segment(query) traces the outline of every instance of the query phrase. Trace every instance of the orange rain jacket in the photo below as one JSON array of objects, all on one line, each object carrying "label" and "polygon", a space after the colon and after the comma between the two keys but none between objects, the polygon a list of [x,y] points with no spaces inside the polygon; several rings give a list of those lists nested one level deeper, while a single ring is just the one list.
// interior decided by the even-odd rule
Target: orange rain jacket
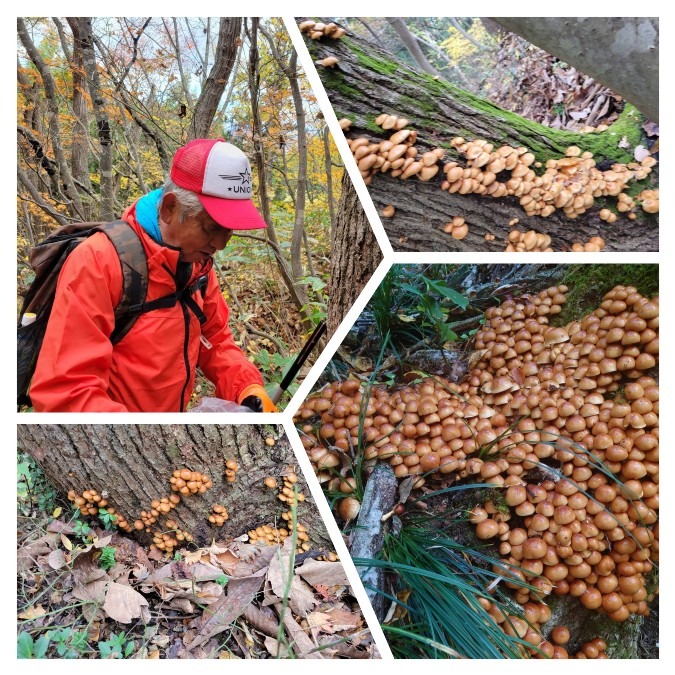
[{"label": "orange rain jacket", "polygon": [[[36,412],[165,412],[184,411],[192,393],[196,366],[216,385],[215,396],[235,402],[249,385],[264,384],[260,373],[235,344],[228,323],[229,310],[221,294],[215,271],[210,262],[193,264],[191,284],[208,269],[208,281],[204,294],[198,290],[192,296],[208,319],[202,326],[193,312],[183,304],[142,314],[124,338],[113,346],[109,339],[115,324],[114,311],[122,298],[122,276],[119,258],[113,245],[104,233],[95,233],[70,254],[60,273],[53,307],[30,390],[31,398]],[[139,235],[147,256],[149,281],[146,302],[176,292],[174,280],[180,253],[178,249],[155,242],[135,220],[135,209],[133,205],[123,216]],[[200,339],[202,335],[210,345],[210,350]]]}]

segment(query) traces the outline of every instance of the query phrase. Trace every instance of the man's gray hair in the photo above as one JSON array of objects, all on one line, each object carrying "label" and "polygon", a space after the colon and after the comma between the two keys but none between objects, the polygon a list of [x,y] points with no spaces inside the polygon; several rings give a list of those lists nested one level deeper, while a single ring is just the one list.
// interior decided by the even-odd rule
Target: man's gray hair
[{"label": "man's gray hair", "polygon": [[158,211],[164,195],[170,192],[175,194],[179,207],[179,220],[182,224],[187,217],[198,216],[205,210],[201,202],[195,192],[182,188],[177,185],[169,178],[163,186],[160,200],[158,204]]}]

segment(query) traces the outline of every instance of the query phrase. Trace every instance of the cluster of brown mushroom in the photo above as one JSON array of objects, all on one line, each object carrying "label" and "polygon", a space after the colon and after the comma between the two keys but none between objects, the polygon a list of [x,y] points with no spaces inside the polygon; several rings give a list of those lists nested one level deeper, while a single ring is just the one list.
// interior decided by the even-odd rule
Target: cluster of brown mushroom
[{"label": "cluster of brown mushroom", "polygon": [[517,229],[510,231],[508,238],[509,242],[505,250],[508,252],[552,252],[551,243],[551,236],[531,230],[527,232],[522,232]]},{"label": "cluster of brown mushroom", "polygon": [[603,238],[597,236],[595,237],[591,237],[588,242],[584,243],[574,243],[571,250],[575,252],[597,252],[602,251],[605,247],[605,242]]},{"label": "cluster of brown mushroom", "polygon": [[163,532],[159,531],[153,531],[153,543],[151,546],[165,553],[170,554],[179,546],[184,542],[188,542],[192,541],[192,536],[187,532],[180,529],[175,521],[171,519],[167,519],[166,524],[167,531]]},{"label": "cluster of brown mushroom", "polygon": [[175,470],[170,480],[172,490],[186,496],[191,494],[204,493],[213,486],[213,482],[207,475],[185,468]]},{"label": "cluster of brown mushroom", "polygon": [[219,504],[214,504],[211,508],[211,512],[208,517],[208,521],[215,525],[219,527],[223,525],[225,521],[229,519],[229,515],[226,508]]},{"label": "cluster of brown mushroom", "polygon": [[[380,460],[389,461],[398,477],[417,476],[416,489],[431,480],[446,484],[471,476],[500,491],[499,495],[473,508],[470,518],[480,539],[497,539],[503,563],[497,570],[521,605],[551,594],[576,596],[586,608],[600,611],[619,622],[633,614],[648,614],[645,577],[658,557],[658,385],[646,372],[655,367],[659,349],[659,299],[648,300],[631,287],[617,286],[605,296],[599,308],[577,321],[553,328],[548,321],[560,313],[568,288],[562,285],[509,301],[485,313],[486,322],[476,335],[469,373],[459,384],[436,378],[392,389],[374,387],[366,401],[358,379],[333,383],[306,400],[296,416],[302,439],[320,481],[347,495],[353,491],[348,454],[362,447],[365,468]],[[338,502],[337,508],[357,510],[348,496]],[[530,592],[517,583],[525,580],[537,590]]]},{"label": "cluster of brown mushroom", "polygon": [[[486,598],[480,598],[479,602],[506,634],[520,638],[528,645],[520,645],[522,652],[531,658],[543,658],[566,659],[571,658],[565,646],[569,643],[571,635],[567,626],[557,625],[549,631],[544,631],[541,627],[551,619],[551,612],[547,604],[530,602],[523,605],[523,617],[506,614],[495,604]],[[600,638],[596,638],[583,644],[573,658],[608,658],[606,652],[606,642]],[[544,639],[543,634],[548,632],[550,639]]]},{"label": "cluster of brown mushroom", "polygon": [[646,212],[651,214],[659,212],[659,190],[643,190],[638,195],[636,199],[641,205],[642,209]]},{"label": "cluster of brown mushroom", "polygon": [[[516,196],[528,216],[547,217],[561,208],[567,217],[573,219],[589,210],[597,198],[616,197],[616,210],[631,219],[636,219],[635,209],[638,202],[646,213],[656,213],[659,209],[658,190],[645,190],[634,200],[624,191],[630,182],[645,179],[657,161],[649,154],[639,162],[615,163],[605,172],[597,168],[591,152],[584,152],[577,146],[569,146],[562,158],[548,160],[540,176],[535,171],[543,166],[526,147],[501,146],[497,148],[484,139],[467,140],[455,136],[450,145],[467,159],[463,165],[456,161],[443,163],[444,178],[440,188],[451,193],[485,195],[495,197]],[[438,173],[438,162],[443,160],[446,151],[441,147],[421,153],[416,146],[417,132],[406,128],[409,123],[407,119],[382,112],[374,121],[384,129],[394,131],[388,140],[377,142],[365,136],[346,139],[366,185],[371,184],[374,174],[389,172],[391,176],[406,179],[414,175],[424,181],[431,180]],[[607,207],[600,210],[600,218],[609,224],[616,221],[618,215]],[[595,251],[599,241],[591,241],[586,244],[575,244],[575,251]],[[345,132],[351,127],[352,120],[344,117],[338,121]],[[393,217],[395,210],[391,204],[383,208],[383,217]],[[447,225],[443,228],[445,232],[464,231]],[[506,251],[519,250],[511,240]],[[550,250],[548,245],[540,250]]]},{"label": "cluster of brown mushroom", "polygon": [[130,532],[132,529],[126,518],[113,507],[108,505],[108,500],[105,498],[94,489],[87,489],[80,495],[73,490],[68,491],[68,499],[73,502],[83,515],[98,515],[100,509],[105,509],[108,514],[110,514],[112,523],[125,532]]},{"label": "cluster of brown mushroom", "polygon": [[289,536],[289,531],[284,528],[277,528],[267,524],[248,531],[249,543],[263,545],[270,545],[283,544],[284,540]]},{"label": "cluster of brown mushroom", "polygon": [[460,240],[465,238],[468,233],[469,229],[468,225],[463,217],[459,216],[454,216],[452,220],[443,226],[443,231],[450,234],[455,239]]},{"label": "cluster of brown mushroom", "polygon": [[327,24],[310,20],[306,20],[297,25],[302,33],[307,33],[312,40],[319,40],[325,36],[334,39],[340,39],[345,35],[346,31],[332,22]]},{"label": "cluster of brown mushroom", "polygon": [[348,143],[366,185],[370,184],[375,173],[388,173],[392,176],[404,180],[416,175],[422,181],[431,180],[439,171],[438,161],[444,157],[446,151],[441,147],[420,154],[415,144],[417,137],[417,131],[404,128],[408,123],[406,119],[388,115],[382,115],[377,118],[381,124],[394,125],[389,128],[394,130],[389,139],[375,143],[367,137],[359,137],[348,139]]},{"label": "cluster of brown mushroom", "polygon": [[[443,168],[446,178],[442,185],[442,189],[463,194],[474,193],[488,195],[496,198],[511,195],[519,197],[521,205],[528,216],[549,217],[556,209],[562,209],[568,218],[576,218],[594,205],[596,197],[617,197],[620,210],[630,212],[635,207],[631,199],[623,191],[631,180],[641,180],[649,174],[657,161],[649,155],[639,163],[633,161],[627,165],[616,163],[607,172],[597,169],[591,152],[583,152],[576,146],[568,147],[563,158],[547,160],[544,175],[538,176],[533,169],[541,166],[527,148],[504,145],[496,149],[492,144],[482,139],[467,141],[460,137],[452,138],[451,144],[458,152],[466,157],[466,166],[462,167],[455,161],[446,163]],[[503,172],[510,172],[508,179],[499,180]]]},{"label": "cluster of brown mushroom", "polygon": [[231,483],[235,482],[236,478],[236,474],[239,468],[239,466],[237,462],[233,460],[227,460],[226,465],[225,474],[227,482]]},{"label": "cluster of brown mushroom", "polygon": [[140,518],[133,523],[136,530],[144,530],[149,533],[151,526],[155,524],[159,517],[167,514],[180,503],[181,499],[179,495],[172,494],[167,497],[153,500],[149,510],[142,510],[140,513]]}]

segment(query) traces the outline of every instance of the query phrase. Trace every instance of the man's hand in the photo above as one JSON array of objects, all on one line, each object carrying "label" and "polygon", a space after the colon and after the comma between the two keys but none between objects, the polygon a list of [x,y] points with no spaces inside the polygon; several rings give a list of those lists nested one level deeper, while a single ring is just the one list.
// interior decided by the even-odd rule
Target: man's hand
[{"label": "man's hand", "polygon": [[254,412],[278,412],[276,407],[262,386],[253,384],[243,390],[240,396],[239,403],[249,408]]}]

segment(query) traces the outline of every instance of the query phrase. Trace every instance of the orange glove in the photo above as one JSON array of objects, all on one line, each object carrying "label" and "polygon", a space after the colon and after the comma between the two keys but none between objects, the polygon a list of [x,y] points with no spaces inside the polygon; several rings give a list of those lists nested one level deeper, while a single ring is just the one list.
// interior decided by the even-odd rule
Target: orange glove
[{"label": "orange glove", "polygon": [[241,405],[245,405],[255,412],[278,412],[276,407],[262,386],[258,384],[253,384],[245,388],[240,394],[238,402]]}]

